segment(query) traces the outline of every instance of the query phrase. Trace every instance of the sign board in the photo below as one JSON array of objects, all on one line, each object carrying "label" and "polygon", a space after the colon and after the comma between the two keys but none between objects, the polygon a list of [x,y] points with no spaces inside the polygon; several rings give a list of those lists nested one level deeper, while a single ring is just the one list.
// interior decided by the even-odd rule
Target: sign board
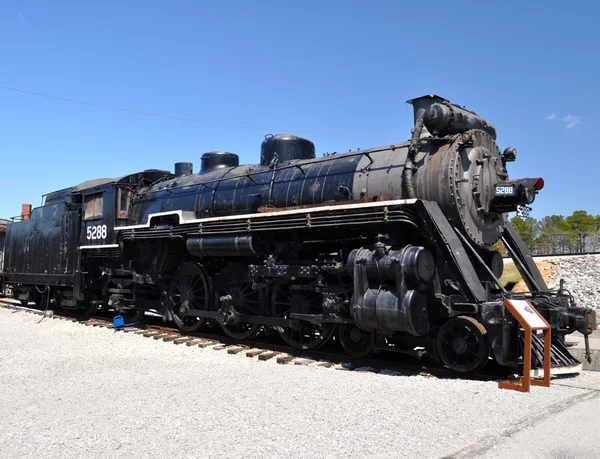
[{"label": "sign board", "polygon": [[[549,324],[537,310],[533,304],[526,300],[508,299],[504,299],[503,305],[508,309],[523,328],[525,333],[523,351],[523,377],[515,381],[501,381],[497,384],[499,388],[516,390],[520,392],[530,392],[530,385],[550,387],[550,381],[551,338],[551,328]],[[532,335],[540,329],[544,336],[543,365],[544,371],[544,376],[543,380],[531,380],[532,339]]]},{"label": "sign board", "polygon": [[524,320],[531,329],[545,329],[549,327],[549,325],[546,321],[535,308],[533,305],[526,300],[518,300],[513,299],[505,301],[510,303],[514,309],[510,311]]}]

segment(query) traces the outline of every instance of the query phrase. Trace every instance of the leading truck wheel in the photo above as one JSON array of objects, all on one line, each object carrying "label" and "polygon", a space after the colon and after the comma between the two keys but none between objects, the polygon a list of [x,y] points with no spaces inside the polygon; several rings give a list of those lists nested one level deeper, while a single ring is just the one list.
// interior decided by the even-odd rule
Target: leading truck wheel
[{"label": "leading truck wheel", "polygon": [[437,351],[440,358],[445,365],[452,370],[461,373],[465,373],[474,372],[482,368],[488,360],[490,355],[491,349],[486,330],[479,322],[472,318],[467,316],[459,316],[451,319],[442,326],[438,334],[437,341]]},{"label": "leading truck wheel", "polygon": [[338,337],[343,348],[348,355],[357,358],[366,358],[371,356],[376,350],[377,338],[375,331],[365,331],[361,329],[354,324],[346,324],[342,323],[338,325]]},{"label": "leading truck wheel", "polygon": [[206,325],[206,320],[203,318],[187,315],[187,309],[204,310],[208,310],[209,304],[209,287],[207,275],[202,267],[194,263],[188,262],[181,265],[171,282],[168,293],[169,306],[174,322],[179,329],[185,332],[193,332],[201,330]]}]

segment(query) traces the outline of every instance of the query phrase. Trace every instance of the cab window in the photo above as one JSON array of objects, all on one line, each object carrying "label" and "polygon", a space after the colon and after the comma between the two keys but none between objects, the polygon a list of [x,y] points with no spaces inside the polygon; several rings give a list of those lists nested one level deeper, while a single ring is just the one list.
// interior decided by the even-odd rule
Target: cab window
[{"label": "cab window", "polygon": [[131,201],[132,195],[132,190],[128,188],[118,188],[118,194],[117,198],[118,202],[118,218],[127,218]]},{"label": "cab window", "polygon": [[84,198],[84,220],[89,220],[102,218],[103,212],[103,193],[99,193],[95,194],[89,195]]}]

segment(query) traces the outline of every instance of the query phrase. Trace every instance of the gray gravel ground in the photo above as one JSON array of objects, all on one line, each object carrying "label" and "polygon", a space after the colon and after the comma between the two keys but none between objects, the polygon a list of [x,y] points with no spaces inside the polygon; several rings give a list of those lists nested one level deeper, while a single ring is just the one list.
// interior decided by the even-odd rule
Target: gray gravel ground
[{"label": "gray gravel ground", "polygon": [[568,381],[573,387],[534,388],[530,394],[499,390],[494,382],[437,379],[414,376],[396,376],[259,362],[239,355],[160,342],[132,334],[117,333],[70,322],[46,319],[39,324],[40,316],[0,308],[0,457],[63,458],[138,458],[146,457],[201,458],[440,457],[457,453],[457,457],[473,457],[468,445],[500,445],[506,434],[578,402],[578,407],[597,406],[596,394],[585,387],[600,383],[600,372]]},{"label": "gray gravel ground", "polygon": [[[525,456],[530,459],[543,459],[547,458],[562,459],[599,458],[600,454],[597,449],[598,431],[600,424],[600,410],[598,410],[598,398],[591,398],[588,404],[588,409],[581,409],[581,405],[576,405],[554,415],[544,419],[530,428],[511,432],[509,437],[505,441],[494,444],[480,456],[489,459],[517,458]],[[592,388],[600,389],[600,378],[594,378],[594,373],[590,372],[582,375],[578,382]],[[572,384],[572,381],[562,381],[558,384]],[[573,441],[564,441],[570,437]]]},{"label": "gray gravel ground", "polygon": [[[599,313],[597,322],[600,324],[600,254],[562,257],[551,256],[534,258],[535,262],[546,261],[551,261],[557,264],[558,270],[557,276],[555,281],[548,286],[552,289],[558,289],[560,278],[565,279],[565,288],[570,291],[573,296],[578,307],[586,307],[595,309]],[[505,259],[505,264],[513,263],[512,259]]]}]

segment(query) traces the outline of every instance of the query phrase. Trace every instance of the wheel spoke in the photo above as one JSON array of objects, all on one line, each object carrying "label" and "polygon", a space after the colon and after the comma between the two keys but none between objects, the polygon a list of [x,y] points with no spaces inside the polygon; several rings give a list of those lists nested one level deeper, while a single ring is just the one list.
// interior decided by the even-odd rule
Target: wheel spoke
[{"label": "wheel spoke", "polygon": [[[260,289],[256,290],[252,289],[252,282],[248,275],[247,266],[240,264],[231,264],[221,273],[222,283],[218,290],[218,297],[228,295],[232,296],[231,306],[236,313],[252,315],[261,315],[264,307],[263,291]],[[226,334],[237,339],[249,339],[255,337],[262,329],[261,324],[241,323],[234,324],[220,324]]]},{"label": "wheel spoke", "polygon": [[[318,313],[322,311],[322,299],[321,295],[313,291],[301,290],[291,290],[288,284],[281,282],[274,285],[272,296],[272,312],[275,317],[284,318],[289,318],[291,313]],[[289,344],[294,347],[302,349],[309,349],[318,347],[325,343],[331,336],[335,327],[330,324],[314,324],[310,322],[293,319],[293,327],[277,327],[278,332],[283,339]]]},{"label": "wheel spoke", "polygon": [[376,334],[373,332],[366,332],[360,329],[353,324],[340,324],[339,329],[338,336],[341,344],[346,353],[356,358],[364,358],[370,356],[375,351],[376,341]]},{"label": "wheel spoke", "polygon": [[461,316],[449,320],[440,330],[437,339],[437,346],[438,354],[444,363],[450,368],[455,371],[465,373],[479,370],[488,360],[491,350],[487,337],[481,332],[482,326],[473,319]]},{"label": "wheel spoke", "polygon": [[[205,325],[206,320],[200,317],[190,316],[186,315],[186,309],[203,310],[208,309],[208,297],[206,293],[207,282],[205,273],[200,267],[192,263],[186,263],[182,265],[172,281],[169,290],[169,294],[170,306],[175,323],[182,331],[189,332],[200,330]],[[185,304],[186,308],[182,308]]]}]

